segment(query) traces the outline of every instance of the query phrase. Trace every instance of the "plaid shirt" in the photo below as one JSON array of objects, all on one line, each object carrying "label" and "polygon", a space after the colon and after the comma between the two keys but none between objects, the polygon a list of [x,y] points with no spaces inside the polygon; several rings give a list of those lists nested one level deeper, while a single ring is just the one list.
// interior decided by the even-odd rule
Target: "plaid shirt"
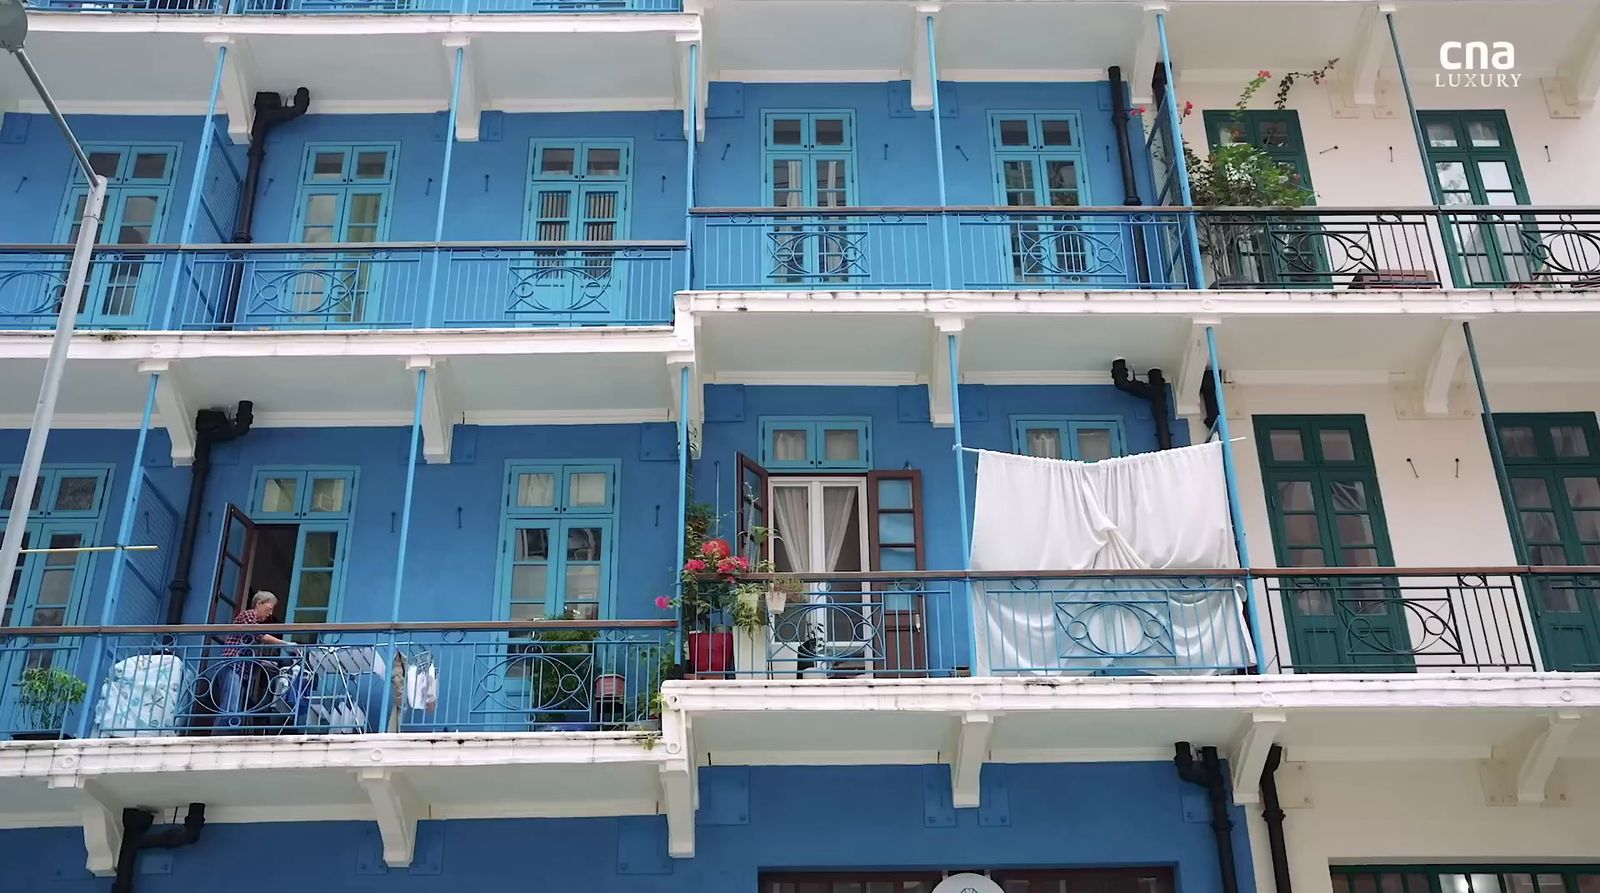
[{"label": "plaid shirt", "polygon": [[[225,657],[239,657],[243,651],[254,650],[240,646],[254,646],[260,641],[260,635],[241,633],[226,636],[224,642],[225,647],[223,653]],[[237,614],[232,623],[239,625],[258,625],[270,620],[270,616],[264,619],[253,609],[246,609]]]}]

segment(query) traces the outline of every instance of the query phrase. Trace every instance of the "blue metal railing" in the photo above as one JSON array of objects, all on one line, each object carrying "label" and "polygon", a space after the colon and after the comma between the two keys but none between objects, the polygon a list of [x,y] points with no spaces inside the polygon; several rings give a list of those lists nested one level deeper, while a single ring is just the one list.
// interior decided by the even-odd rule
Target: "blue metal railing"
[{"label": "blue metal railing", "polygon": [[[1184,219],[1182,210],[1154,208],[983,208],[709,209],[695,209],[696,288],[706,290],[755,289],[778,290],[883,290],[935,288],[949,266],[953,288],[966,290],[1041,289],[1187,288],[1188,276],[1175,261]],[[952,256],[947,265],[940,255],[947,243]]]},{"label": "blue metal railing", "polygon": [[682,0],[27,0],[26,5],[35,10],[57,12],[155,13],[166,14],[262,14],[266,15],[301,14],[556,14],[681,12]]},{"label": "blue metal railing", "polygon": [[[0,663],[8,683],[0,693],[0,732],[25,738],[62,729],[86,729],[91,737],[160,737],[190,735],[354,734],[388,732],[643,730],[654,728],[660,709],[655,697],[671,657],[672,621],[560,621],[514,623],[305,625],[255,628],[297,643],[289,647],[241,643],[228,637],[237,627],[114,627],[0,631]],[[100,669],[81,704],[41,704],[23,697],[18,683],[27,667],[86,674],[97,649]]]},{"label": "blue metal railing", "polygon": [[[143,328],[151,325],[153,308],[162,300],[175,267],[169,246],[105,246],[95,248],[80,308],[79,326],[86,328]],[[34,245],[0,246],[0,329],[51,329],[65,292],[72,246]]]}]

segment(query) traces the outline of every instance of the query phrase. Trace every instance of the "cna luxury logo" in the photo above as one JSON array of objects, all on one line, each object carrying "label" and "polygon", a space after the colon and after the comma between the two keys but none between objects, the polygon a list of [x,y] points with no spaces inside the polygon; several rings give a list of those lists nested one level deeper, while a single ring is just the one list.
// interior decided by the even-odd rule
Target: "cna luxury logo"
[{"label": "cna luxury logo", "polygon": [[1435,87],[1482,88],[1518,88],[1523,75],[1515,70],[1515,48],[1510,41],[1496,41],[1491,44],[1483,41],[1446,41],[1440,45],[1439,60],[1444,71],[1435,74]]}]

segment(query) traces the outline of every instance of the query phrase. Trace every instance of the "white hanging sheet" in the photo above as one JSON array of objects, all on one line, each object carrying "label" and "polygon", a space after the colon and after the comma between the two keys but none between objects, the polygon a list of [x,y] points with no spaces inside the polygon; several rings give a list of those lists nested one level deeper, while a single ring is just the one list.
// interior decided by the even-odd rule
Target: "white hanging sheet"
[{"label": "white hanging sheet", "polygon": [[[971,559],[975,571],[1120,570],[1142,569],[1163,571],[1238,567],[1227,498],[1220,443],[1211,443],[1089,463],[979,451]],[[990,581],[972,586],[972,610],[977,626],[977,672],[987,675],[1056,674],[1063,672],[1216,672],[1252,664],[1254,657],[1245,626],[1239,582],[1224,578],[1129,578]]]}]

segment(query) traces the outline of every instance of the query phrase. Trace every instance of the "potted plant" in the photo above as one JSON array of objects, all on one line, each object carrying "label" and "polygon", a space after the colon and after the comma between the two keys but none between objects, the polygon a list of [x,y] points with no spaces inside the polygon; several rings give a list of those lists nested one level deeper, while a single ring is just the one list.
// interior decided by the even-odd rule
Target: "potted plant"
[{"label": "potted plant", "polygon": [[595,642],[598,637],[598,630],[558,628],[537,631],[538,638],[524,647],[526,658],[532,665],[531,680],[534,688],[529,695],[534,711],[533,720],[548,731],[588,729],[592,699],[597,697],[595,673]]},{"label": "potted plant", "polygon": [[29,720],[30,729],[13,733],[12,738],[19,740],[57,740],[68,737],[62,730],[66,714],[70,707],[83,701],[87,693],[87,682],[59,668],[33,667],[23,671],[20,684],[19,703]]}]

